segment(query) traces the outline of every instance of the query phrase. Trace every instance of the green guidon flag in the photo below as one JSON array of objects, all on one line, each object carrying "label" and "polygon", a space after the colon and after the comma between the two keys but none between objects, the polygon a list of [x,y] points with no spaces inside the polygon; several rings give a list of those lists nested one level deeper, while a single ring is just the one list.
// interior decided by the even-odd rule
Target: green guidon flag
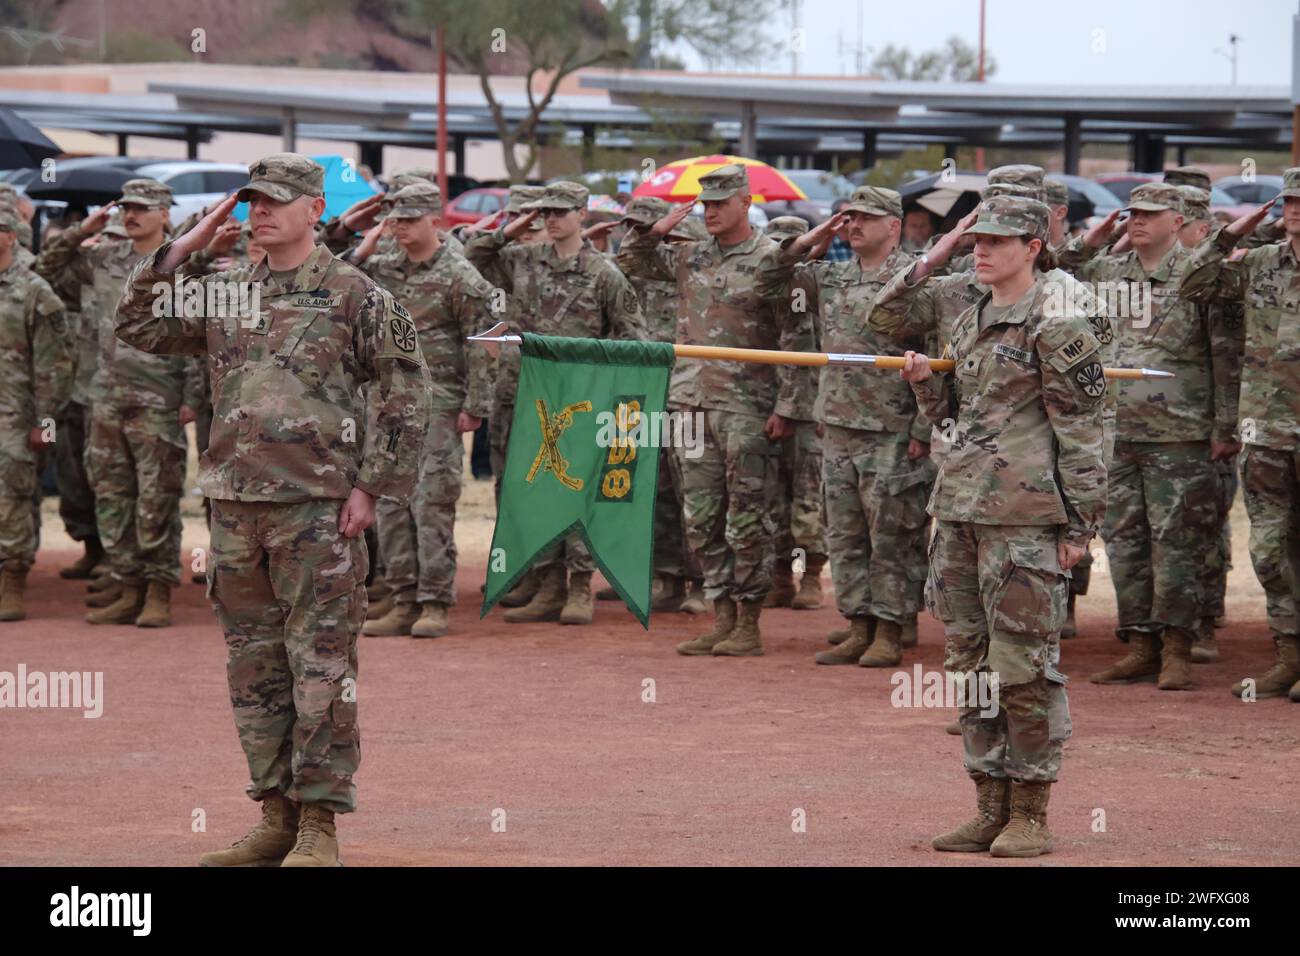
[{"label": "green guidon flag", "polygon": [[488,563],[487,583],[481,616],[485,616],[549,546],[575,531],[583,536],[599,568],[644,627],[648,626],[652,582],[653,518],[659,460],[660,429],[674,353],[671,343],[552,337],[522,334],[520,375],[501,488],[501,496]]}]

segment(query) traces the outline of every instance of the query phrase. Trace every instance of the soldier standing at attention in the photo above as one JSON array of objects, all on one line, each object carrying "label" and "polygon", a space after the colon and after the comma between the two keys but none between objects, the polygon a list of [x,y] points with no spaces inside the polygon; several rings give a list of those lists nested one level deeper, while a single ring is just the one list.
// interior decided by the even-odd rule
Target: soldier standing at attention
[{"label": "soldier standing at attention", "polygon": [[934,422],[955,418],[955,437],[940,469],[928,510],[937,520],[926,591],[927,603],[946,628],[945,670],[997,679],[997,715],[982,714],[978,704],[960,708],[966,769],[976,783],[978,816],[932,842],[936,849],[1028,858],[1052,851],[1052,836],[1046,825],[1046,809],[1070,727],[1063,675],[1056,668],[1067,594],[1066,571],[1080,559],[1103,517],[1106,493],[1102,412],[1106,386],[1098,343],[1086,318],[1052,308],[1047,206],[1018,196],[998,196],[981,203],[974,226],[976,275],[989,291],[957,320],[950,337],[957,400],[925,356],[908,351],[903,377],[911,383],[921,409]]},{"label": "soldier standing at attention", "polygon": [[[673,367],[668,403],[703,424],[703,450],[699,458],[687,458],[687,448],[676,448],[684,485],[684,514],[687,539],[703,570],[706,597],[714,604],[714,630],[677,646],[683,655],[754,656],[764,654],[758,622],[772,581],[773,541],[777,531],[774,501],[778,490],[781,441],[793,434],[798,382],[793,367],[723,362],[681,361]],[[763,299],[756,290],[758,272],[779,247],[752,227],[748,217],[752,194],[744,166],[731,163],[700,177],[708,241],[673,243],[663,241],[693,209],[686,202],[651,226],[633,225],[619,252],[619,265],[630,275],[676,281],[680,291],[677,343],[776,350],[786,334],[794,341],[812,334],[809,314],[791,312],[785,298]],[[792,322],[804,327],[793,335],[784,327]]]},{"label": "soldier standing at attention", "polygon": [[[516,307],[512,314],[524,320],[521,331],[560,336],[641,340],[647,335],[635,292],[622,273],[607,258],[583,242],[581,233],[587,209],[588,189],[572,181],[548,184],[542,198],[528,204],[523,215],[498,230],[472,238],[466,245],[466,258],[487,275],[493,268]],[[590,624],[593,612],[590,582],[596,563],[576,531],[547,550],[534,564],[540,584],[529,603],[506,611],[506,622],[555,621],[565,624]],[[512,241],[526,233],[538,217],[544,218],[551,242],[522,245]]]},{"label": "soldier standing at attention", "polygon": [[[228,645],[228,679],[237,730],[250,768],[249,796],[262,803],[262,821],[233,847],[201,857],[207,866],[329,866],[339,862],[334,815],[355,810],[354,776],[360,756],[356,695],[357,637],[365,614],[367,558],[362,531],[373,522],[376,497],[405,498],[413,488],[427,422],[430,382],[413,324],[406,310],[374,282],[315,242],[315,226],[324,208],[322,167],[301,155],[281,152],[251,165],[249,185],[220,203],[189,232],[164,246],[136,267],[117,313],[117,333],[125,341],[150,352],[207,356],[215,410],[210,445],[201,462],[200,487],[213,502],[208,591]],[[169,283],[191,254],[207,246],[238,201],[249,201],[253,236],[267,253],[261,264],[203,276],[195,282],[252,283],[261,304],[255,315],[155,316],[155,283]]]},{"label": "soldier standing at attention", "polygon": [[390,254],[372,254],[378,245],[378,233],[369,232],[350,259],[411,311],[427,367],[439,370],[433,382],[432,406],[415,490],[408,504],[381,498],[376,507],[387,584],[393,591],[393,607],[385,616],[366,622],[364,635],[437,637],[447,633],[447,611],[455,602],[456,547],[454,535],[455,514],[462,484],[464,433],[474,431],[489,412],[491,401],[490,358],[485,349],[467,346],[466,338],[492,325],[488,308],[492,287],[469,262],[443,242],[436,226],[442,207],[437,187],[421,182],[395,192],[385,222],[399,249]]},{"label": "soldier standing at attention", "polygon": [[[202,372],[199,363],[181,356],[151,356],[117,339],[113,331],[113,305],[120,299],[131,268],[163,244],[167,233],[172,195],[168,186],[149,178],[126,181],[121,198],[66,230],[46,246],[36,270],[56,285],[70,272],[94,288],[96,331],[99,353],[91,399],[91,423],[87,445],[87,470],[95,495],[98,530],[112,571],[111,603],[85,615],[90,624],[134,624],[141,627],[163,627],[171,624],[171,591],[180,584],[181,496],[183,492],[187,443],[183,429],[202,402]],[[82,240],[103,230],[114,205],[119,206],[130,241],[108,242],[85,248]]]},{"label": "soldier standing at attention", "polygon": [[1095,255],[1111,233],[1116,213],[1072,242],[1061,253],[1078,279],[1105,282],[1108,289],[1126,289],[1131,315],[1115,322],[1116,361],[1124,366],[1157,368],[1176,373],[1171,381],[1123,380],[1118,388],[1115,440],[1104,534],[1117,599],[1119,635],[1129,640],[1129,654],[1089,679],[1096,683],[1129,683],[1156,675],[1162,691],[1191,688],[1191,646],[1201,626],[1205,556],[1217,547],[1219,496],[1214,461],[1234,456],[1240,447],[1235,441],[1239,354],[1229,331],[1210,322],[1208,310],[1179,297],[1178,288],[1190,257],[1176,236],[1183,223],[1183,197],[1176,186],[1152,182],[1133,189],[1127,237],[1133,249],[1116,255]]},{"label": "soldier standing at attention", "polygon": [[24,620],[26,578],[36,555],[39,513],[32,509],[44,452],[51,437],[57,411],[69,395],[73,369],[66,333],[64,305],[45,280],[17,261],[16,253],[19,219],[13,211],[0,208],[0,353],[4,375],[0,385],[0,562],[0,621]]},{"label": "soldier standing at attention", "polygon": [[[858,664],[868,667],[894,666],[901,662],[905,628],[915,629],[925,577],[928,522],[926,503],[935,471],[929,456],[930,424],[919,412],[908,384],[861,366],[824,366],[814,412],[823,434],[823,463],[827,535],[838,610],[849,622],[849,634],[832,650],[817,653],[817,664]],[[921,349],[924,337],[897,342],[871,331],[867,323],[877,294],[890,278],[908,266],[913,257],[899,249],[902,215],[901,196],[892,190],[866,185],[855,190],[842,215],[787,243],[759,283],[764,292],[773,283],[806,290],[810,310],[817,316],[821,352],[903,355],[908,345]],[[816,261],[818,252],[841,225],[856,258],[843,264]]]},{"label": "soldier standing at attention", "polygon": [[1244,357],[1240,396],[1241,437],[1246,446],[1241,485],[1250,522],[1250,551],[1253,567],[1266,595],[1268,620],[1276,648],[1276,662],[1261,677],[1236,683],[1231,690],[1239,698],[1249,691],[1257,698],[1284,696],[1300,703],[1300,561],[1297,557],[1297,513],[1300,509],[1300,302],[1296,291],[1300,286],[1300,167],[1284,171],[1283,186],[1285,241],[1253,248],[1238,256],[1231,256],[1234,247],[1247,241],[1269,213],[1272,200],[1252,213],[1216,230],[1196,247],[1182,281],[1182,294],[1200,302],[1244,301]]}]

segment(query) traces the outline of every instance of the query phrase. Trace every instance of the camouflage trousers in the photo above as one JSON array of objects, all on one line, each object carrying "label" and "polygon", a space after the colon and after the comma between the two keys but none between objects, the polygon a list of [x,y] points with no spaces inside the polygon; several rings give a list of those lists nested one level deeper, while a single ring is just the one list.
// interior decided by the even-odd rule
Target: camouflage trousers
[{"label": "camouflage trousers", "polygon": [[1218,481],[1209,456],[1208,441],[1152,443],[1117,441],[1109,473],[1108,497],[1103,536],[1117,598],[1119,632],[1134,630],[1156,633],[1168,626],[1196,630],[1202,615],[1203,566],[1207,555],[1216,548],[1214,537],[1218,529]]},{"label": "camouflage trousers", "polygon": [[1217,522],[1216,547],[1209,549],[1203,567],[1205,574],[1203,590],[1203,615],[1217,617],[1224,615],[1228,573],[1231,569],[1231,530],[1229,517],[1239,484],[1237,458],[1214,462],[1217,485]]},{"label": "camouflage trousers", "polygon": [[[9,568],[28,569],[34,563],[39,541],[39,490],[38,479],[45,456],[28,447],[29,429],[27,419],[0,415],[0,558]],[[56,427],[55,444],[61,439]]]},{"label": "camouflage trousers", "polygon": [[1067,573],[1061,569],[1057,552],[1060,527],[987,525],[939,520],[930,547],[930,565],[925,590],[927,607],[945,625],[945,670],[955,674],[982,673],[997,677],[997,714],[985,717],[978,706],[959,707],[966,771],[1022,781],[1056,781],[1061,764],[1063,745],[1072,732],[1065,686],[1068,679],[1059,671],[1059,634],[1066,616]]},{"label": "camouflage trousers", "polygon": [[181,537],[180,498],[183,491],[187,445],[176,409],[107,406],[94,405],[85,465],[95,494],[98,531],[115,579],[136,585],[149,580],[176,586],[180,583],[179,565]]},{"label": "camouflage trousers", "polygon": [[827,556],[826,517],[824,510],[822,439],[816,434],[816,422],[796,421],[794,435],[781,441],[781,447],[778,496],[778,535],[774,545],[777,560],[791,561],[796,548],[801,549],[804,562],[814,558],[823,563]]},{"label": "camouflage trousers", "polygon": [[462,435],[456,429],[456,413],[431,414],[426,433],[416,486],[408,503],[400,504],[390,499],[380,499],[376,505],[379,542],[386,569],[386,581],[393,590],[395,603],[429,602],[448,607],[455,603],[455,581],[457,554],[454,533],[456,506],[461,493],[464,447]]},{"label": "camouflage trousers", "polygon": [[[683,509],[687,541],[700,565],[707,600],[726,598],[743,602],[763,600],[771,589],[774,539],[777,531],[776,499],[779,493],[780,444],[769,439],[763,431],[766,417],[732,411],[683,409],[683,414],[700,414],[704,424],[702,445],[693,450],[682,446],[674,449],[683,480]],[[697,450],[700,457],[687,458]]]},{"label": "camouflage trousers", "polygon": [[1249,548],[1254,571],[1265,592],[1269,627],[1274,633],[1289,636],[1300,636],[1300,452],[1247,445],[1242,468],[1242,489],[1250,523]]},{"label": "camouflage trousers", "polygon": [[59,513],[68,535],[75,541],[82,541],[98,535],[96,519],[95,499],[86,468],[85,456],[87,437],[90,426],[90,407],[70,401],[58,417],[54,452],[55,474],[59,495]]},{"label": "camouflage trousers", "polygon": [[250,770],[249,796],[258,801],[275,789],[296,801],[322,804],[337,813],[355,810],[356,792],[353,780],[361,755],[356,699],[357,637],[366,615],[367,556],[363,537],[343,538],[337,529],[341,500],[320,500],[292,503],[244,502],[214,499],[207,590],[228,645],[227,675],[235,724]]},{"label": "camouflage trousers", "polygon": [[826,533],[838,611],[846,618],[872,616],[900,623],[914,619],[920,610],[927,571],[926,547],[929,518],[925,507],[936,472],[928,457],[914,462],[907,457],[909,435],[889,432],[856,430],[826,424],[823,442],[823,482],[825,495]]}]

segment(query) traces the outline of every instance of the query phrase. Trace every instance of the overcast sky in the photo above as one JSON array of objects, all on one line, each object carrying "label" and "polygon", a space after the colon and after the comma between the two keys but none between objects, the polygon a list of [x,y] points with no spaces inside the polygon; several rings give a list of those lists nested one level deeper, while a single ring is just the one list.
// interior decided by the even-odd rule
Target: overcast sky
[{"label": "overcast sky", "polygon": [[[995,81],[1014,83],[1229,84],[1231,63],[1214,49],[1227,50],[1229,34],[1238,34],[1238,84],[1290,84],[1292,19],[1300,5],[1296,0],[1092,0],[1082,4],[1068,4],[1055,0],[987,0],[986,46],[997,62]],[[961,35],[975,47],[979,34],[979,1],[971,0],[801,0],[806,49],[800,59],[799,73],[835,74],[855,72],[854,48],[859,44],[858,9],[862,10],[862,39],[868,65],[877,50],[891,43],[917,52],[938,47],[951,34]],[[787,33],[789,7],[766,31],[775,39]],[[764,66],[764,71],[789,73],[791,61],[788,52]],[[688,50],[675,50],[693,68],[703,67],[701,59]]]}]

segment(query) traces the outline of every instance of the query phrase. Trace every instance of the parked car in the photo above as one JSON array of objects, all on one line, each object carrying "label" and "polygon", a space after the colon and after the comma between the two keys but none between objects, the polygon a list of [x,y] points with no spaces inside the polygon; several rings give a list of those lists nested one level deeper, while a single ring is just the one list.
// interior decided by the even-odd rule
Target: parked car
[{"label": "parked car", "polygon": [[194,160],[152,163],[135,168],[136,175],[155,179],[169,186],[173,194],[174,204],[171,210],[171,222],[178,224],[192,214],[220,201],[232,192],[248,183],[248,170],[245,164],[221,163]]},{"label": "parked car", "polygon": [[[1127,204],[1133,187],[1145,183],[1163,181],[1163,173],[1126,172],[1102,174],[1095,177],[1096,181],[1113,193],[1123,204]],[[1234,219],[1250,211],[1250,205],[1238,201],[1231,195],[1213,186],[1211,190],[1210,211],[1212,215],[1222,212],[1226,213]]]},{"label": "parked car", "polygon": [[487,215],[498,212],[504,208],[508,200],[508,188],[485,187],[471,189],[457,196],[444,206],[442,222],[443,228],[450,228],[462,224],[471,224],[478,221]]},{"label": "parked car", "polygon": [[1058,180],[1066,184],[1069,190],[1069,203],[1067,220],[1070,225],[1081,223],[1090,226],[1099,218],[1103,218],[1116,209],[1121,207],[1121,202],[1115,194],[1098,182],[1078,175],[1058,173],[1049,173],[1048,178]]},{"label": "parked car", "polygon": [[830,217],[833,201],[851,196],[854,186],[847,178],[837,173],[818,170],[802,169],[798,170],[780,170],[809,198],[805,200],[783,201],[758,204],[769,219],[789,215],[799,216],[815,226]]},{"label": "parked car", "polygon": [[[1256,175],[1249,181],[1240,176],[1227,177],[1214,183],[1215,188],[1233,197],[1237,202],[1257,206],[1277,195],[1283,187],[1283,178],[1277,175]],[[1283,200],[1278,197],[1270,213],[1272,217],[1281,217],[1283,208]]]}]

